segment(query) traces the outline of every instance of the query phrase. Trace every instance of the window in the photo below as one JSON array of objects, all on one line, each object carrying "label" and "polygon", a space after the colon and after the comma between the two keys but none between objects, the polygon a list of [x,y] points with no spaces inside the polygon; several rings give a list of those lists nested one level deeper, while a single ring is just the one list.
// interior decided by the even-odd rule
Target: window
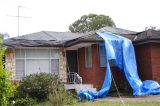
[{"label": "window", "polygon": [[99,53],[100,63],[100,67],[106,67],[107,62],[106,55],[105,46],[102,44],[100,44],[99,47]]},{"label": "window", "polygon": [[[99,51],[100,63],[100,67],[106,67],[107,65],[107,58],[105,49],[105,45],[104,44],[100,44],[99,47]],[[116,66],[116,62],[115,59],[110,60],[108,61],[110,66],[111,67],[115,67]]]},{"label": "window", "polygon": [[86,47],[85,50],[85,67],[87,68],[91,68],[92,66],[92,50],[91,45],[90,47]]},{"label": "window", "polygon": [[53,73],[58,74],[59,72],[59,50],[55,49],[49,50],[51,49],[16,49],[15,54],[16,62],[15,75],[16,79],[20,79],[26,75],[27,75],[39,72]]},{"label": "window", "polygon": [[15,64],[16,69],[15,74],[16,79],[20,79],[24,77],[25,75],[25,62],[24,57],[25,59],[25,54],[24,50],[19,50],[21,49],[15,51],[15,55],[16,61],[15,62],[16,66]]}]

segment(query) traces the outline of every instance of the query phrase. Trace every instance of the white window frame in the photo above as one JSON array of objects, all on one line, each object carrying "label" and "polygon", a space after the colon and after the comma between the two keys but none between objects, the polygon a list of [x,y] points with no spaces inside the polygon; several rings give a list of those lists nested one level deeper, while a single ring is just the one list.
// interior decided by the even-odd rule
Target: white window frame
[{"label": "white window frame", "polygon": [[[13,50],[15,51],[15,55],[16,55],[16,50],[24,50],[24,58],[18,58],[15,56],[14,56],[15,58],[15,70],[14,75],[15,79],[14,77],[15,80],[17,76],[16,75],[16,60],[24,60],[24,76],[22,77],[25,77],[27,75],[26,72],[27,74],[26,70],[27,72],[26,68],[26,64],[27,60],[49,60],[49,73],[53,72],[51,70],[51,61],[55,59],[61,60],[60,59],[60,57],[59,52],[60,52],[58,48],[21,48],[23,49],[20,48],[18,49]],[[33,49],[32,50],[38,49],[36,50],[40,49],[49,50],[49,58],[27,58],[26,56],[27,50],[31,49],[29,50]],[[58,53],[59,57],[55,58],[52,57],[52,50],[58,50]],[[59,76],[60,66],[60,62],[59,65],[58,74]],[[20,80],[19,78],[18,80]]]}]

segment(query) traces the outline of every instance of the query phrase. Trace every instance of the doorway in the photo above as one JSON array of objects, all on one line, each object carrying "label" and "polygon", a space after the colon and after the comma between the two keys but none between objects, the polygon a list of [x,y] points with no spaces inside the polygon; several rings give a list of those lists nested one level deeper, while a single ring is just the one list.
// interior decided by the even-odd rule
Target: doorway
[{"label": "doorway", "polygon": [[73,72],[78,73],[78,66],[77,59],[78,61],[77,56],[77,51],[75,50],[68,50],[67,53],[67,62],[68,66],[67,71],[69,72]]}]

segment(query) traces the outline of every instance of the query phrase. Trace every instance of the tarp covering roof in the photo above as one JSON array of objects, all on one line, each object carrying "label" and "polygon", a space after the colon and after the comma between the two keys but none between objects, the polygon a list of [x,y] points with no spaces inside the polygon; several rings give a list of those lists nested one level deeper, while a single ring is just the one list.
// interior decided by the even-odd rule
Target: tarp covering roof
[{"label": "tarp covering roof", "polygon": [[[114,60],[116,65],[125,75],[125,76],[133,90],[133,95],[136,96],[141,96],[153,94],[160,94],[160,86],[158,82],[151,80],[146,80],[142,82],[140,78],[139,77],[136,62],[135,53],[133,45],[131,41],[131,40],[128,39],[118,35],[108,32],[105,32],[101,33],[97,33],[98,35],[102,37],[105,41],[104,46],[105,44],[106,60],[109,61]],[[109,62],[106,62],[107,67],[106,68],[106,73],[103,84],[101,90],[100,90],[96,92],[89,91],[85,91],[81,90],[78,94],[78,96],[82,99],[92,100],[96,98],[99,98],[106,97],[110,88],[112,79],[111,71]]]}]

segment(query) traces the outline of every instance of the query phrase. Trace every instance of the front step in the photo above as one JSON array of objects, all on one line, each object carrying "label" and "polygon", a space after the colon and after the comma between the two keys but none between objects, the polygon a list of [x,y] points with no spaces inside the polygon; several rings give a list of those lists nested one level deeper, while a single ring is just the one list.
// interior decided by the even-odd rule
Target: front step
[{"label": "front step", "polygon": [[79,92],[81,90],[87,90],[95,92],[96,91],[96,87],[95,89],[92,84],[65,84],[65,89],[70,90],[74,89],[75,90],[77,91],[75,92]]}]

